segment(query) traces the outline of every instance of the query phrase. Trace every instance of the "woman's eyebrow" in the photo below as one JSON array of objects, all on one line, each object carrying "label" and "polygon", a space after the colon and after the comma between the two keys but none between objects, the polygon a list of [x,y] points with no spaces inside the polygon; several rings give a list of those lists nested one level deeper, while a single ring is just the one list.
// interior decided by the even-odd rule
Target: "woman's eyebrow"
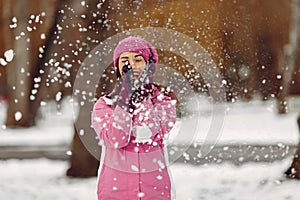
[{"label": "woman's eyebrow", "polygon": [[119,59],[129,59],[129,57],[127,56],[123,56]]},{"label": "woman's eyebrow", "polygon": [[135,58],[143,55],[141,54],[136,55],[134,56]]},{"label": "woman's eyebrow", "polygon": [[[129,59],[129,57],[127,56],[124,56],[120,57],[120,59]],[[142,54],[139,54],[134,56],[136,58],[140,56],[142,56]]]}]

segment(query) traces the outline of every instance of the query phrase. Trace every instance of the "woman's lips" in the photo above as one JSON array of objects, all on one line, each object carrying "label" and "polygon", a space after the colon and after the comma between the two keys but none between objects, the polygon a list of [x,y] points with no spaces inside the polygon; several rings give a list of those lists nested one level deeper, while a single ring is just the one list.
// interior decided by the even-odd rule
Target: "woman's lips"
[{"label": "woman's lips", "polygon": [[140,76],[140,72],[136,71],[134,71],[133,74],[135,78],[138,78]]}]

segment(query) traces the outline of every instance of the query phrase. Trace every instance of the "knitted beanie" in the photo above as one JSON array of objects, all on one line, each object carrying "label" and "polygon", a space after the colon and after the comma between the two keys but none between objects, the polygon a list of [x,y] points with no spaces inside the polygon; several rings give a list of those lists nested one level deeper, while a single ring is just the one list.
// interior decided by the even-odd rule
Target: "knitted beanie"
[{"label": "knitted beanie", "polygon": [[130,36],[120,41],[114,51],[113,59],[114,61],[114,66],[117,67],[118,65],[118,60],[121,54],[125,52],[129,52],[140,53],[145,60],[147,62],[148,62],[150,57],[152,58],[152,62],[157,63],[158,61],[158,57],[156,49],[148,42],[142,38]]}]

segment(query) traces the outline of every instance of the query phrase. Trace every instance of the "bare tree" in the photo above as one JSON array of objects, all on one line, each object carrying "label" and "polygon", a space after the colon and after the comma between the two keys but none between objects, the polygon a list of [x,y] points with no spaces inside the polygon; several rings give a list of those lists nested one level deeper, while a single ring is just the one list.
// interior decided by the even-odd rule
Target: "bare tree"
[{"label": "bare tree", "polygon": [[[289,178],[296,179],[300,179],[300,142],[299,142],[297,151],[296,151],[291,165],[285,173],[285,175]],[[298,120],[297,120],[299,132],[299,136],[300,134],[300,114],[299,112]]]},{"label": "bare tree", "polygon": [[[38,50],[40,46],[43,46],[43,41],[41,38],[41,33],[46,30],[49,24],[48,20],[51,20],[51,13],[47,13],[51,8],[51,4],[54,0],[41,2],[37,0],[33,0],[28,3],[28,1],[6,0],[2,0],[3,9],[2,12],[2,18],[4,21],[2,28],[4,35],[4,49],[13,49],[14,53],[14,60],[6,66],[6,89],[9,97],[6,121],[6,125],[9,127],[28,127],[34,125],[33,121],[30,120],[31,112],[31,99],[29,98],[31,86],[32,70],[36,67],[36,63],[38,59]],[[49,15],[49,18],[45,17],[41,15],[42,10]]]},{"label": "bare tree", "polygon": [[[72,87],[66,87],[66,82],[70,82],[67,85],[73,85],[76,73],[89,48],[86,44],[86,34],[80,29],[88,27],[87,20],[83,16],[87,16],[88,12],[88,7],[82,5],[82,1],[78,0],[65,0],[61,1],[56,1],[54,22],[49,30],[48,35],[43,53],[33,73],[33,78],[31,84],[31,91],[37,90],[35,92],[30,94],[29,98],[33,99],[31,102],[32,109],[30,119],[33,124],[35,121],[41,100],[55,99],[56,93],[61,92],[62,96],[72,95]],[[70,162],[70,167],[67,171],[67,176],[80,177],[96,176],[99,161],[91,155],[83,144],[83,142],[87,137],[92,145],[98,147],[95,137],[87,133],[91,130],[87,130],[85,136],[80,137],[78,130],[74,127],[74,137],[71,145],[72,153],[69,160]],[[90,113],[85,111],[89,109],[88,105],[83,108],[85,109],[80,109],[77,121],[84,120],[85,125],[91,129],[89,121]],[[63,68],[69,71],[70,77],[60,73],[59,69]],[[59,63],[59,67],[55,63]],[[57,102],[58,107],[60,102]]]},{"label": "bare tree", "polygon": [[[285,79],[283,87],[281,103],[280,104],[281,110],[286,111],[287,109],[286,100],[286,96],[288,95],[290,87],[292,77],[293,73],[300,69],[300,66],[296,67],[296,56],[298,52],[299,54],[299,47],[298,42],[299,44],[300,26],[300,0],[292,0],[291,7],[292,12],[291,16],[290,39],[290,43],[287,45],[285,53],[287,60],[287,65],[285,69],[284,79]],[[298,147],[298,148],[294,156],[293,161],[291,165],[285,173],[286,176],[290,178],[300,179],[300,141]],[[299,136],[300,134],[300,114],[297,121],[299,130]]]},{"label": "bare tree", "polygon": [[287,113],[288,111],[287,100],[288,102],[287,98],[290,92],[291,82],[293,73],[296,72],[296,62],[297,56],[299,53],[298,47],[299,48],[298,42],[299,44],[300,26],[300,1],[298,0],[292,0],[290,4],[291,15],[290,22],[289,36],[289,40],[288,44],[285,45],[283,51],[283,55],[280,59],[280,63],[282,67],[282,72],[283,76],[282,79],[282,83],[279,94],[278,95],[278,109],[279,113]]},{"label": "bare tree", "polygon": [[[26,119],[28,115],[29,111],[29,99],[27,98],[29,89],[29,80],[28,73],[30,73],[30,65],[29,44],[26,39],[31,37],[24,35],[27,27],[27,20],[19,20],[25,18],[29,15],[28,10],[29,12],[27,1],[19,1],[18,3],[10,2],[6,5],[11,5],[12,12],[11,16],[15,16],[15,20],[19,19],[17,27],[13,31],[12,37],[9,41],[8,47],[12,44],[12,49],[14,49],[15,54],[18,55],[18,58],[13,60],[7,68],[7,84],[9,96],[6,125],[10,127],[19,126],[29,126]],[[12,39],[17,38],[16,40]],[[8,31],[11,32],[11,30]]]},{"label": "bare tree", "polygon": [[[105,78],[101,77],[97,86],[89,85],[85,83],[81,83],[79,87],[75,85],[73,79],[73,87],[82,91],[90,91],[94,89],[93,87],[97,88],[95,96],[88,96],[87,99],[81,97],[85,95],[74,96],[78,99],[73,100],[80,102],[84,101],[84,105],[82,107],[79,103],[78,110],[78,115],[74,127],[74,134],[72,144],[71,146],[72,154],[69,159],[70,168],[66,171],[67,176],[76,177],[85,177],[96,176],[98,168],[101,151],[101,148],[98,144],[97,136],[91,126],[91,112],[96,99],[112,90],[114,83],[110,81],[114,79],[110,71],[114,68],[108,68],[105,73]],[[107,11],[110,4],[107,0],[105,3],[101,3],[91,0],[87,2],[88,8],[85,12],[86,18],[82,25],[88,28],[88,30],[84,35],[83,40],[87,43],[86,52],[90,52],[98,43],[116,32],[112,29],[108,30],[104,22],[108,19]]]},{"label": "bare tree", "polygon": [[[0,45],[0,51],[1,53],[8,49],[12,48],[12,36],[11,31],[9,28],[9,20],[8,20],[11,15],[11,2],[10,4],[9,0],[0,0],[0,24],[2,25],[1,28],[3,30],[0,30]],[[6,71],[6,67],[3,67],[1,64],[0,66],[0,95],[6,95],[7,97],[8,90],[7,92],[8,87],[7,86]]]}]

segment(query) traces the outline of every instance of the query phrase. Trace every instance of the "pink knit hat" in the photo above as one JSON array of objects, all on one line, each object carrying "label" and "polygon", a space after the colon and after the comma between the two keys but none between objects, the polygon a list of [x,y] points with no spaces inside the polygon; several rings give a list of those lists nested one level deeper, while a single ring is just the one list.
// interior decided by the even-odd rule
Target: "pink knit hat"
[{"label": "pink knit hat", "polygon": [[140,53],[147,63],[149,61],[149,57],[151,56],[154,63],[157,63],[158,61],[158,57],[156,49],[148,42],[142,38],[130,36],[120,41],[114,51],[114,57],[113,55],[114,62],[114,66],[117,67],[118,63],[119,56],[123,53],[126,52],[131,52]]}]

